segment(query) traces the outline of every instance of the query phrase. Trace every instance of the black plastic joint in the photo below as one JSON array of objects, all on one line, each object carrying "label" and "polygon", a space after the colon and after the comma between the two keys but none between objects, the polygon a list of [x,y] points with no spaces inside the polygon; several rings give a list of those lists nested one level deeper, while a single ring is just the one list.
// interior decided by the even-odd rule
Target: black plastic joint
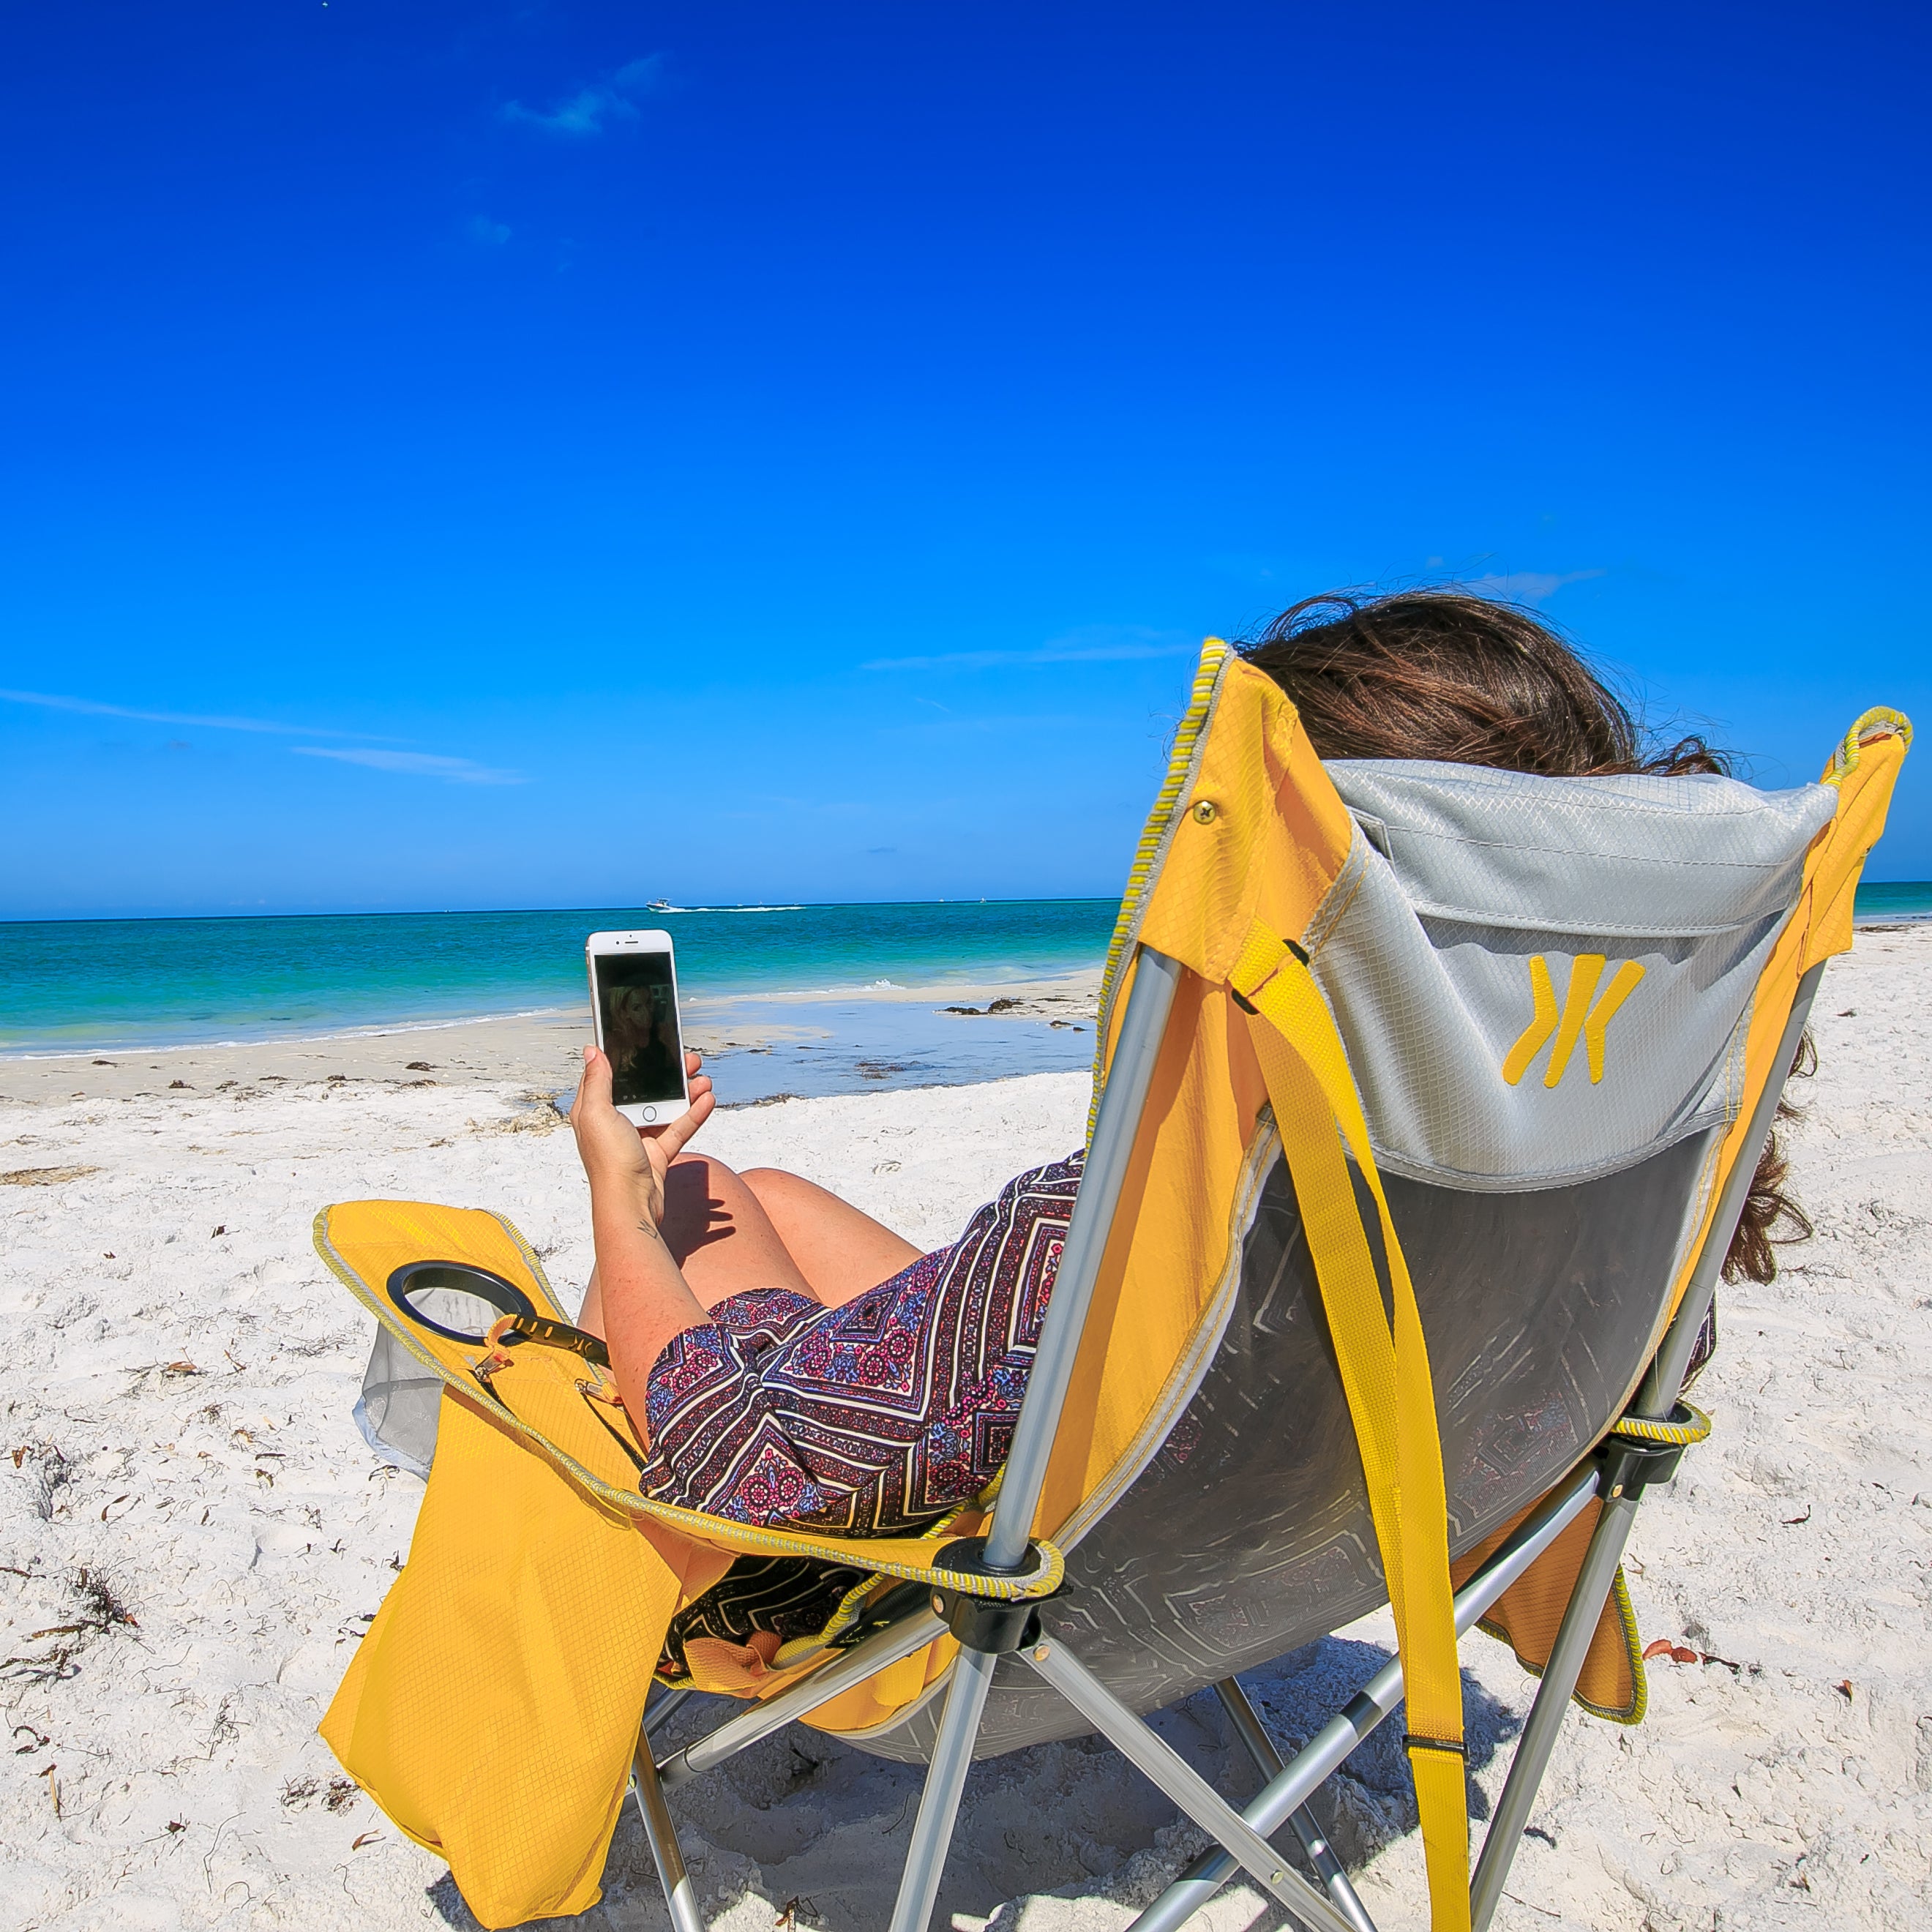
[{"label": "black plastic joint", "polygon": [[[932,1593],[932,1606],[963,1648],[983,1654],[1002,1655],[1036,1644],[1041,1634],[1037,1599],[1011,1600],[978,1596],[966,1591],[940,1588]],[[968,1575],[1010,1580],[1016,1572],[993,1570],[986,1562],[983,1538],[959,1539],[944,1546],[933,1558],[933,1567]],[[1038,1568],[1037,1549],[1029,1544],[1028,1569],[1017,1574],[1024,1575]]]},{"label": "black plastic joint", "polygon": [[984,1654],[1002,1656],[1034,1646],[1040,1641],[1041,1625],[1036,1605],[1028,1600],[1012,1602],[974,1598],[959,1592],[939,1591],[934,1592],[934,1607],[963,1648]]},{"label": "black plastic joint", "polygon": [[1635,1502],[1649,1484],[1667,1482],[1675,1474],[1687,1445],[1650,1443],[1613,1436],[1606,1438],[1596,1453],[1602,1468],[1598,1494],[1604,1501],[1625,1498]]}]

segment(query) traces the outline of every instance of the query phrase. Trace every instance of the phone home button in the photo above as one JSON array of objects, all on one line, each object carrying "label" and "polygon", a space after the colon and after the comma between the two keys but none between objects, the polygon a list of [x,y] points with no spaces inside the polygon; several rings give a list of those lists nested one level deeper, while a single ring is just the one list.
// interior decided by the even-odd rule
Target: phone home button
[{"label": "phone home button", "polygon": [[646,1106],[640,1109],[643,1122],[648,1123],[654,1122],[657,1118],[657,1109],[655,1106]]}]

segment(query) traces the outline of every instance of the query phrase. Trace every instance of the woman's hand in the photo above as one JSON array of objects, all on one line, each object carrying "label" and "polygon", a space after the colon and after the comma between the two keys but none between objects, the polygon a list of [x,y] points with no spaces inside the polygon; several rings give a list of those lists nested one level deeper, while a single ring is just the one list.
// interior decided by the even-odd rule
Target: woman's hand
[{"label": "woman's hand", "polygon": [[590,1190],[592,1234],[596,1259],[580,1322],[607,1340],[620,1394],[635,1417],[644,1417],[649,1371],[664,1346],[679,1334],[707,1319],[659,1229],[664,1211],[664,1182],[668,1168],[716,1106],[710,1080],[698,1076],[699,1055],[686,1055],[690,1107],[674,1121],[640,1130],[617,1111],[612,1100],[612,1069],[604,1053],[586,1046],[582,1078],[569,1116]]},{"label": "woman's hand", "polygon": [[568,1116],[590,1185],[594,1207],[604,1197],[628,1197],[640,1221],[654,1230],[662,1222],[664,1204],[664,1180],[669,1166],[716,1108],[711,1081],[699,1073],[702,1056],[693,1051],[686,1054],[690,1106],[685,1113],[665,1124],[639,1129],[617,1111],[612,1100],[612,1073],[608,1056],[593,1046],[584,1049],[584,1071]]}]

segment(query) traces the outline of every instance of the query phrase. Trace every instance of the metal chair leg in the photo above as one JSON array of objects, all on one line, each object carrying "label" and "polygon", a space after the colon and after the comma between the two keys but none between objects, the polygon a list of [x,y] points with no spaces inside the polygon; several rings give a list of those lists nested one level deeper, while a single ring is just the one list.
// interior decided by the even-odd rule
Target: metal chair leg
[{"label": "metal chair leg", "polygon": [[1093,1676],[1064,1643],[1050,1636],[1018,1654],[1186,1814],[1213,1835],[1262,1887],[1298,1920],[1320,1932],[1356,1932],[1328,1898],[1288,1865],[1281,1854],[1151,1729]]},{"label": "metal chair leg", "polygon": [[1377,1932],[1377,1928],[1308,1804],[1304,1804],[1291,1814],[1290,1822],[1311,1862],[1337,1908],[1357,1932]]},{"label": "metal chair leg", "polygon": [[674,1825],[658,1777],[655,1760],[645,1730],[640,1727],[633,1757],[633,1788],[640,1819],[650,1846],[675,1932],[707,1932],[682,1860]]},{"label": "metal chair leg", "polygon": [[[1289,1816],[1401,1703],[1404,1692],[1400,1658],[1390,1660],[1310,1741],[1291,1764],[1245,1808],[1244,1814],[1258,1831],[1270,1833]],[[1588,1463],[1576,1471],[1544,1500],[1456,1594],[1457,1634],[1464,1634],[1582,1512],[1598,1489],[1600,1472]],[[1238,1868],[1225,1850],[1217,1847],[1202,1854],[1162,1895],[1126,1928],[1126,1932],[1175,1932],[1206,1904]]]},{"label": "metal chair leg", "polygon": [[676,1712],[694,1693],[689,1690],[664,1691],[652,1698],[642,1724],[644,1736],[654,1738]]},{"label": "metal chair leg", "polygon": [[932,1758],[891,1922],[890,1932],[926,1932],[932,1914],[997,1658],[992,1654],[963,1649],[958,1657]]},{"label": "metal chair leg", "polygon": [[945,1630],[945,1624],[927,1610],[874,1635],[821,1666],[803,1680],[737,1714],[704,1736],[664,1758],[657,1768],[665,1790],[673,1790],[884,1669],[922,1648]]},{"label": "metal chair leg", "polygon": [[[1311,1864],[1336,1907],[1358,1932],[1378,1932],[1373,1922],[1327,1840],[1326,1834],[1306,1802],[1290,1814],[1289,1821]],[[1238,1734],[1265,1780],[1273,1780],[1287,1767],[1238,1680],[1230,1677],[1216,1684],[1216,1691]]]},{"label": "metal chair leg", "polygon": [[1634,1496],[1623,1496],[1605,1500],[1578,1575],[1478,1862],[1471,1894],[1472,1932],[1485,1932],[1492,1916],[1624,1550],[1636,1505]]}]

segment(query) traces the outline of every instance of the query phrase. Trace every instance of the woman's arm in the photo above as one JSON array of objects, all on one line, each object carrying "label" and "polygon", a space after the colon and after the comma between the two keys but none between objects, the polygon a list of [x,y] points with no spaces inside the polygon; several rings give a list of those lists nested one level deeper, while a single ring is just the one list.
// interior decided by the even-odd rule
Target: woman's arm
[{"label": "woman's arm", "polygon": [[590,1190],[596,1269],[584,1312],[609,1346],[614,1372],[626,1407],[642,1424],[647,1374],[661,1351],[677,1334],[708,1319],[662,1238],[664,1173],[715,1104],[708,1090],[693,1092],[692,1107],[679,1119],[649,1134],[640,1133],[612,1104],[610,1065],[602,1052],[586,1048],[584,1076],[569,1116]]}]

